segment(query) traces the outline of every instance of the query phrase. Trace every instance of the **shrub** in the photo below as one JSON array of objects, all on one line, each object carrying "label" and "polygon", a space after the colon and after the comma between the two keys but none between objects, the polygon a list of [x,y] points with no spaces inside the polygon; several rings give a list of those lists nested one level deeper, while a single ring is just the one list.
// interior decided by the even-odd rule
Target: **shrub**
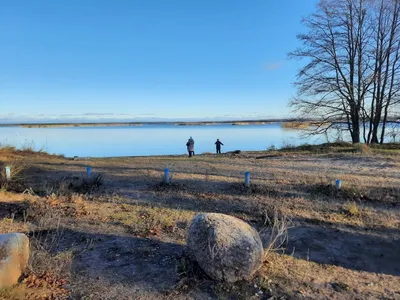
[{"label": "shrub", "polygon": [[275,251],[280,250],[284,247],[288,240],[288,229],[292,221],[276,207],[272,206],[265,209],[264,214],[264,220],[263,225],[260,231],[260,235],[268,236],[266,244],[264,246],[264,255],[267,256],[271,251]]},{"label": "shrub", "polygon": [[350,202],[346,204],[345,203],[344,209],[346,213],[350,216],[355,217],[360,215],[360,212],[358,207],[356,203],[356,202],[352,201],[354,202]]},{"label": "shrub", "polygon": [[[25,178],[23,173],[27,168],[28,166],[24,163],[20,161],[16,161],[16,162],[9,163],[6,165],[2,165],[0,164],[1,169],[0,174],[0,190],[7,191],[22,192],[27,188],[25,184]],[[11,167],[10,168],[11,178],[7,180],[7,176],[5,168],[7,166]]]},{"label": "shrub", "polygon": [[358,152],[362,154],[366,154],[370,153],[370,147],[366,144],[359,143],[354,145],[356,148],[357,152]]}]

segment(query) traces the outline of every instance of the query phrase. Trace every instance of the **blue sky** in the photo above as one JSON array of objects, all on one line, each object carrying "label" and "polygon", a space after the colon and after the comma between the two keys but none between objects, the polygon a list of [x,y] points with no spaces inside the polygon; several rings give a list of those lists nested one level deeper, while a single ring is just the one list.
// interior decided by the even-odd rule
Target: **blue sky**
[{"label": "blue sky", "polygon": [[66,1],[42,0],[1,0],[0,5],[0,115],[4,119],[30,119],[106,118],[129,119],[134,117],[149,118],[182,118],[281,117],[289,114],[288,100],[296,93],[292,85],[301,62],[287,60],[287,53],[297,47],[296,34],[302,31],[300,20],[314,11],[317,0],[287,0],[275,1],[261,0],[243,1],[221,0],[217,1],[159,0],[138,1],[134,0],[70,0]]}]

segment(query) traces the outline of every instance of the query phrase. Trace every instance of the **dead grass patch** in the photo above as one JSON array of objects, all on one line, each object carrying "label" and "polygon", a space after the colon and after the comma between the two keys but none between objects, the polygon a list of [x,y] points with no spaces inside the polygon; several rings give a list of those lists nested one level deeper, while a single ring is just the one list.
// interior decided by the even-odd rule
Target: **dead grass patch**
[{"label": "dead grass patch", "polygon": [[226,191],[233,194],[246,195],[261,195],[275,198],[280,196],[281,192],[275,189],[265,185],[253,183],[249,186],[251,187],[247,187],[242,183],[231,183],[226,189]]},{"label": "dead grass patch", "polygon": [[[42,199],[36,197],[22,202],[16,202],[13,209],[17,209],[18,214],[13,213],[14,219],[4,218],[1,223],[1,228],[3,232],[4,221],[9,223],[6,232],[26,232],[30,240],[30,254],[27,271],[23,276],[21,283],[12,288],[0,291],[0,298],[11,299],[66,299],[69,293],[66,287],[70,277],[70,271],[73,255],[73,249],[59,252],[59,245],[62,238],[64,230],[61,224],[61,216],[58,210],[51,207],[43,205]],[[15,218],[19,213],[21,217]]]},{"label": "dead grass patch", "polygon": [[[21,161],[13,161],[6,164],[0,164],[1,171],[0,172],[0,190],[5,191],[11,191],[19,193],[23,192],[28,188],[26,182],[25,178],[25,174],[29,166],[25,162]],[[10,178],[7,178],[6,167],[10,167]]]},{"label": "dead grass patch", "polygon": [[340,190],[337,190],[335,186],[332,184],[316,183],[318,184],[310,184],[303,187],[303,185],[301,188],[306,190],[307,192],[318,196],[319,195],[327,196],[331,198],[339,199],[343,201],[350,201],[364,203],[372,203],[384,205],[385,204],[390,204],[396,206],[400,204],[400,190],[395,187],[389,188],[385,188],[377,186],[376,188],[359,186],[352,184],[349,186],[342,186]]},{"label": "dead grass patch", "polygon": [[75,217],[75,218],[83,216],[90,214],[90,211],[88,209],[86,200],[84,195],[76,194],[72,194],[67,196],[58,196],[52,195],[45,197],[41,198],[37,198],[30,202],[30,206],[27,212],[27,217],[29,220],[33,219],[42,222],[48,218],[49,212],[53,219],[54,218],[58,219],[62,217]]},{"label": "dead grass patch", "polygon": [[347,203],[344,205],[344,209],[345,213],[351,217],[356,217],[360,216],[360,211],[356,203],[354,201],[352,202]]},{"label": "dead grass patch", "polygon": [[37,185],[32,188],[33,192],[41,196],[47,196],[51,195],[56,196],[69,196],[74,193],[80,194],[84,194],[88,195],[92,194],[100,189],[104,182],[103,175],[100,173],[88,178],[85,176],[69,176],[54,180],[50,181],[44,181],[41,185]]},{"label": "dead grass patch", "polygon": [[171,235],[182,242],[186,239],[186,231],[195,213],[189,211],[178,209],[171,209],[158,206],[147,206],[122,204],[119,209],[116,210],[109,215],[110,220],[124,225],[127,229],[128,233],[133,234],[140,237],[159,236],[163,234]]},{"label": "dead grass patch", "polygon": [[295,299],[306,299],[319,297],[329,299],[352,299],[355,294],[362,299],[382,299],[382,297],[389,299],[396,299],[400,286],[396,276],[386,275],[381,274],[377,276],[376,274],[360,271],[355,271],[336,266],[319,264],[309,261],[294,258],[287,255],[280,255],[272,252],[264,265],[260,271],[257,280],[262,287],[271,291],[275,295],[285,294],[290,295]]},{"label": "dead grass patch", "polygon": [[357,143],[359,144],[354,144],[354,146],[359,153],[363,154],[367,154],[371,152],[371,151],[370,147],[366,144],[362,143]]},{"label": "dead grass patch", "polygon": [[185,184],[177,182],[172,182],[168,183],[160,182],[161,183],[157,183],[150,187],[150,189],[155,191],[158,192],[165,192],[169,193],[174,192],[185,192],[189,189],[188,188]]}]

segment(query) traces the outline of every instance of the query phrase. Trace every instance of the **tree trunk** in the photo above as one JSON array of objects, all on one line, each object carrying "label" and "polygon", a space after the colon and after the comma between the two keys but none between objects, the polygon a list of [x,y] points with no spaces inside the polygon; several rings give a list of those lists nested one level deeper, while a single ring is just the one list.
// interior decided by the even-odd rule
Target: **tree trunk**
[{"label": "tree trunk", "polygon": [[352,143],[360,143],[360,120],[359,113],[355,113],[352,117],[352,131],[351,133]]}]

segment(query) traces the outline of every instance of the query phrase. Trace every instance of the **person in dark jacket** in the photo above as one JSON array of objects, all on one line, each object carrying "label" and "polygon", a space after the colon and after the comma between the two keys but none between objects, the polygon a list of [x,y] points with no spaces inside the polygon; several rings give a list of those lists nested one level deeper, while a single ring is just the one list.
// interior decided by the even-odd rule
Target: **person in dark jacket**
[{"label": "person in dark jacket", "polygon": [[187,149],[189,156],[190,157],[194,156],[194,141],[192,137],[191,136],[186,144],[187,148]]},{"label": "person in dark jacket", "polygon": [[221,154],[221,145],[224,145],[218,138],[216,142],[215,141],[216,148],[216,152],[217,154]]}]

